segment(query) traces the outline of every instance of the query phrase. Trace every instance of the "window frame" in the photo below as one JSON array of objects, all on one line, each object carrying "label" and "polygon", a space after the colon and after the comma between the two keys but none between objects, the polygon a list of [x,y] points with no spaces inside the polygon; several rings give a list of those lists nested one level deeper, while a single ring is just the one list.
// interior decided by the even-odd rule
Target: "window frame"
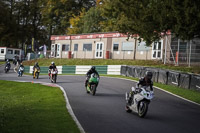
[{"label": "window frame", "polygon": [[[74,43],[74,51],[78,51],[78,46],[77,42],[75,45]],[[77,47],[75,47],[76,45]],[[75,48],[76,48],[76,49],[75,50]]]},{"label": "window frame", "polygon": [[[93,51],[92,50],[92,43],[84,43],[83,46],[83,51]],[[88,50],[89,49],[85,49],[88,47],[85,48],[84,46],[86,45],[91,46],[91,48]]]},{"label": "window frame", "polygon": [[[113,43],[113,51],[119,51],[119,43]],[[117,50],[115,49],[115,45],[117,45]]]},{"label": "window frame", "polygon": [[[122,48],[121,48],[121,51],[133,51],[134,50],[134,42],[122,42]],[[125,44],[129,44],[129,45],[131,44],[131,49],[127,49],[127,48],[130,48],[130,46],[128,46],[128,47],[127,46],[125,47],[125,46],[124,46]],[[127,48],[126,47],[127,47]]]}]

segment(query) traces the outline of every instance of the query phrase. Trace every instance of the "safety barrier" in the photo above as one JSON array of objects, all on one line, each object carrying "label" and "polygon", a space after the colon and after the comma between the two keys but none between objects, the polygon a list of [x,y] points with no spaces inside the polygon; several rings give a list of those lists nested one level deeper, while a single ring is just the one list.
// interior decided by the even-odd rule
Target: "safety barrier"
[{"label": "safety barrier", "polygon": [[[57,66],[58,72],[58,74],[86,74],[87,72],[91,67],[92,66],[87,66],[81,65],[83,66],[79,65],[81,66]],[[95,66],[98,73],[101,74],[119,75],[120,75],[120,73],[121,65],[108,65],[110,66],[105,65],[103,66]],[[40,69],[40,73],[46,73],[47,75],[49,67],[43,66],[41,66]],[[32,73],[33,69],[33,66],[25,66],[26,70],[26,73]]]},{"label": "safety barrier", "polygon": [[[146,71],[151,71],[153,74],[153,81],[156,82],[164,84],[174,85],[183,88],[188,89],[192,89],[199,90],[200,92],[200,75],[191,74],[187,73],[184,73],[176,71],[161,69],[157,68],[145,67],[136,66],[116,65],[106,65],[102,66],[95,66],[97,71],[101,74],[117,75],[121,75],[130,77],[134,77],[139,78],[144,77]],[[78,65],[80,66],[57,66],[59,74],[86,74],[87,72],[91,67],[92,66],[84,66]],[[25,66],[25,72],[28,73],[32,73],[33,67],[34,66]],[[48,73],[48,67],[42,66],[40,72],[43,73]]]},{"label": "safety barrier", "polygon": [[191,74],[187,73],[183,73],[178,71],[168,70],[156,68],[147,67],[131,66],[121,66],[121,75],[127,76],[130,77],[134,77],[139,78],[143,77],[146,71],[151,71],[153,74],[153,78],[152,78],[154,82],[156,82],[164,84],[172,85],[187,89],[191,89],[198,90],[200,91],[200,75]]}]

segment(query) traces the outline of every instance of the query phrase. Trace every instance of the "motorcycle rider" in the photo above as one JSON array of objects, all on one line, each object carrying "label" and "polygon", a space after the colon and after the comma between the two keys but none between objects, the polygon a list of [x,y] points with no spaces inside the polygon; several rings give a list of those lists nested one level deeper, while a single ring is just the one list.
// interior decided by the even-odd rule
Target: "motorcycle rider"
[{"label": "motorcycle rider", "polygon": [[18,68],[18,76],[20,76],[19,70],[20,68],[24,68],[23,63],[21,62]]},{"label": "motorcycle rider", "polygon": [[5,65],[5,69],[7,65],[8,66],[8,70],[10,70],[11,65],[9,61],[9,59],[7,59]]},{"label": "motorcycle rider", "polygon": [[51,62],[51,66],[50,64],[48,74],[49,75],[49,79],[50,79],[50,75],[53,68],[54,71],[57,70],[56,66],[54,62]]},{"label": "motorcycle rider", "polygon": [[38,62],[35,62],[35,65],[33,66],[33,74],[35,77],[35,73],[34,72],[35,72],[35,68],[40,70],[40,68]]},{"label": "motorcycle rider", "polygon": [[129,98],[128,103],[131,104],[133,99],[134,94],[137,94],[138,93],[140,89],[138,89],[144,86],[148,86],[147,87],[149,86],[151,91],[153,91],[153,81],[151,80],[153,75],[152,72],[148,71],[146,71],[145,76],[140,79],[136,86],[135,90],[130,92],[129,94]]},{"label": "motorcycle rider", "polygon": [[99,78],[99,75],[97,71],[96,72],[96,67],[94,66],[92,66],[90,70],[86,73],[86,76],[85,87],[87,87],[87,84],[90,77],[92,73],[95,73]]},{"label": "motorcycle rider", "polygon": [[11,65],[9,61],[9,59],[7,59],[6,62],[5,66],[8,66],[9,70],[11,66]]}]

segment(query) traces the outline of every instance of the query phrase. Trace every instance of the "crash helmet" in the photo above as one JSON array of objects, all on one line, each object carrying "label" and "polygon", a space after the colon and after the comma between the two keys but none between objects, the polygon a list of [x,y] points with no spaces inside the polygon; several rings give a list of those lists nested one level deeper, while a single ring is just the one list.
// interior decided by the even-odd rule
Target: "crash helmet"
[{"label": "crash helmet", "polygon": [[38,62],[35,62],[35,65],[38,65]]},{"label": "crash helmet", "polygon": [[151,80],[153,75],[151,71],[146,71],[145,76],[147,79]]},{"label": "crash helmet", "polygon": [[51,65],[55,65],[55,63],[53,62],[51,62]]},{"label": "crash helmet", "polygon": [[94,66],[92,66],[91,69],[93,71],[97,68]]},{"label": "crash helmet", "polygon": [[9,59],[5,60],[8,62],[9,62]]}]

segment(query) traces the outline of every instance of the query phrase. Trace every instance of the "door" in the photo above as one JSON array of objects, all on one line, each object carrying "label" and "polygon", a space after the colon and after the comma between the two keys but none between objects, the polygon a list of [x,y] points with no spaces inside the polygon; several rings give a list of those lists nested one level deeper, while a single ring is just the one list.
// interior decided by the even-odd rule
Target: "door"
[{"label": "door", "polygon": [[52,44],[51,47],[51,57],[55,57],[55,44]]},{"label": "door", "polygon": [[97,42],[96,45],[95,58],[103,58],[103,49],[104,43],[102,42]]},{"label": "door", "polygon": [[57,44],[56,47],[56,57],[59,58],[60,58],[61,54],[61,44]]},{"label": "door", "polygon": [[152,48],[152,59],[162,59],[162,51],[163,43],[163,39],[162,41],[156,42],[153,43]]}]

